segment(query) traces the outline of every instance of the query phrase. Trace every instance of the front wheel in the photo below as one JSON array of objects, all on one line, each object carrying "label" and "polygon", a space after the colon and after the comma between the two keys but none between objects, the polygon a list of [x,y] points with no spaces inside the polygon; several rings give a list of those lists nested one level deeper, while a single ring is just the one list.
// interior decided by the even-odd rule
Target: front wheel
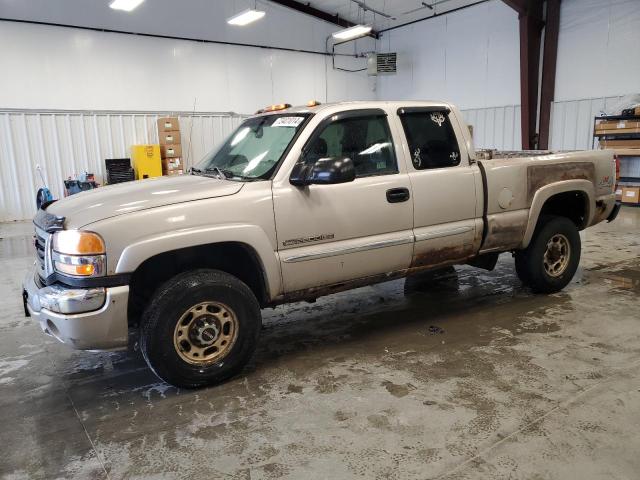
[{"label": "front wheel", "polygon": [[261,326],[260,308],[254,295],[243,282],[224,272],[213,270],[199,270],[178,275],[165,283],[154,295],[142,318],[140,340],[141,350],[146,361],[155,374],[163,380],[176,386],[188,388],[195,388],[219,383],[238,373],[249,360],[256,346]]},{"label": "front wheel", "polygon": [[553,293],[561,290],[571,281],[577,269],[581,253],[581,242],[578,230],[575,224],[566,217],[554,216],[544,216],[540,220],[529,246],[524,250],[517,251],[515,255],[516,272],[521,281],[537,293]]}]

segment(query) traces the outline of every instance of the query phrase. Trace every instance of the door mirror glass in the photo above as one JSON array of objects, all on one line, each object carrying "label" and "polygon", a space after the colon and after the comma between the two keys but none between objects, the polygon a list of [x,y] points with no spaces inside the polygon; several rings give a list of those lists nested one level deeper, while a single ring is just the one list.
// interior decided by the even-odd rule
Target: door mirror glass
[{"label": "door mirror glass", "polygon": [[329,158],[321,158],[312,164],[302,162],[298,162],[293,169],[290,178],[290,183],[296,186],[303,186],[313,184],[336,184],[354,181],[356,177],[356,172],[352,160],[347,157],[331,157]]}]

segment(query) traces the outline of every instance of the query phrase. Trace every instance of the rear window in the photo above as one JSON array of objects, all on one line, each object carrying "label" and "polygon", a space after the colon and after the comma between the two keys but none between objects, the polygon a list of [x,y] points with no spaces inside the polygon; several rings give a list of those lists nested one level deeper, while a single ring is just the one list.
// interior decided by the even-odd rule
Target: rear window
[{"label": "rear window", "polygon": [[400,116],[408,143],[414,168],[418,170],[442,168],[457,166],[460,162],[460,154],[457,139],[451,125],[447,111],[424,111],[403,112]]}]

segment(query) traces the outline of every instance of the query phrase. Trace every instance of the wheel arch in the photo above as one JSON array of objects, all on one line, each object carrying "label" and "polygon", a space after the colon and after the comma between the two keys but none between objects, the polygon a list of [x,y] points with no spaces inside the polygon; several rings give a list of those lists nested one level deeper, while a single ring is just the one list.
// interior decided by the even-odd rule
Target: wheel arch
[{"label": "wheel arch", "polygon": [[128,311],[129,323],[135,325],[152,295],[161,285],[174,276],[184,272],[200,269],[212,269],[219,270],[234,276],[247,285],[253,293],[261,306],[267,305],[271,297],[267,275],[259,255],[253,247],[243,242],[217,242],[213,243],[197,245],[180,248],[155,254],[143,261],[131,274]]},{"label": "wheel arch", "polygon": [[595,194],[593,184],[586,180],[568,180],[547,185],[539,189],[534,195],[530,209],[528,222],[521,248],[525,248],[529,245],[541,215],[555,215],[567,217],[574,222],[580,231],[590,225],[594,214],[593,209]]}]

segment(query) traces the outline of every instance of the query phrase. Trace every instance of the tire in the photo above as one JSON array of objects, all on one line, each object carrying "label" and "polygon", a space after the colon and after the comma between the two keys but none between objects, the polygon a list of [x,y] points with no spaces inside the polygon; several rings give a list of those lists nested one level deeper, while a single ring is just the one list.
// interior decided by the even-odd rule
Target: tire
[{"label": "tire", "polygon": [[528,247],[515,253],[516,272],[521,281],[536,293],[553,293],[562,290],[572,279],[577,269],[580,260],[581,248],[581,242],[578,230],[575,224],[566,217],[550,216],[541,217]]},{"label": "tire", "polygon": [[147,364],[160,379],[177,387],[196,388],[220,383],[239,373],[251,357],[257,344],[261,327],[261,316],[258,301],[250,289],[237,278],[222,271],[202,269],[177,275],[161,286],[153,296],[142,317],[140,329],[140,347]]}]

